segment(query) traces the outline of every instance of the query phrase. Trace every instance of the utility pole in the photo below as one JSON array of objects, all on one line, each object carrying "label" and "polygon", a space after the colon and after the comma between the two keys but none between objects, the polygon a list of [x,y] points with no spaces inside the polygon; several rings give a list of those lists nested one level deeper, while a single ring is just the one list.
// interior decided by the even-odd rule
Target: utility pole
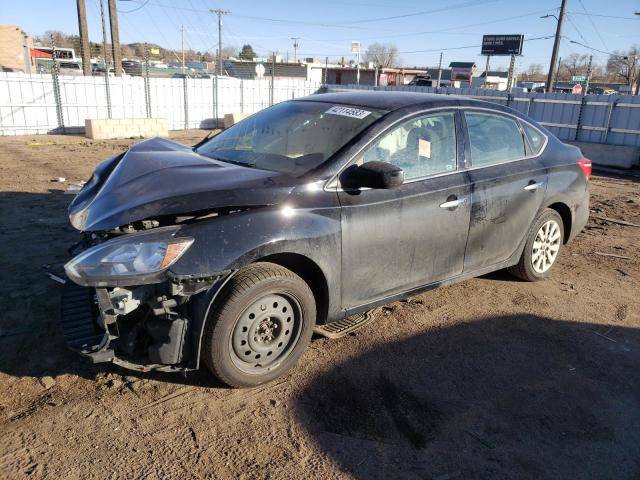
[{"label": "utility pole", "polygon": [[181,60],[182,66],[181,65],[182,70],[182,74],[185,75],[185,59],[184,38],[184,34],[185,30],[184,25],[181,25],[181,42],[182,62]]},{"label": "utility pole", "polygon": [[442,66],[443,52],[440,52],[439,62],[438,73],[438,79],[436,87],[439,88],[440,86],[442,74]]},{"label": "utility pole", "polygon": [[586,74],[586,80],[584,90],[584,95],[588,94],[590,79],[592,67],[592,61],[593,55],[590,55]]},{"label": "utility pole", "polygon": [[300,37],[292,37],[291,40],[293,40],[294,54],[294,63],[297,63],[297,49],[298,51]]},{"label": "utility pole", "polygon": [[90,51],[89,42],[85,0],[77,0],[77,8],[80,42],[81,54],[83,69],[83,74],[86,76],[91,76],[91,70]]},{"label": "utility pole", "polygon": [[219,75],[222,75],[223,71],[222,66],[222,23],[221,21],[222,15],[229,14],[230,12],[226,10],[218,9],[213,9],[209,11],[216,14],[218,18],[218,61],[217,70]]},{"label": "utility pole", "polygon": [[103,40],[104,62],[105,68],[105,83],[107,106],[108,118],[111,119],[112,115],[110,94],[109,79],[109,63],[107,59],[108,55],[107,44],[107,38],[105,18],[104,0],[100,0],[101,20],[102,24]]},{"label": "utility pole", "polygon": [[112,44],[112,56],[114,63],[114,71],[116,76],[121,76],[123,71],[122,66],[121,48],[120,46],[118,21],[116,0],[109,0],[109,13],[110,29]]},{"label": "utility pole", "polygon": [[490,63],[490,55],[487,55],[485,69],[485,75],[484,88],[488,87],[487,86],[488,79],[488,75]]},{"label": "utility pole", "polygon": [[514,72],[515,64],[515,55],[511,55],[510,65],[509,68],[508,72],[507,91],[511,92],[513,81]]},{"label": "utility pole", "polygon": [[553,82],[554,78],[554,72],[556,65],[556,61],[558,54],[561,38],[562,27],[564,18],[566,4],[566,0],[562,0],[562,1],[558,18],[556,31],[550,64],[547,80],[547,92],[553,92],[554,88]]}]

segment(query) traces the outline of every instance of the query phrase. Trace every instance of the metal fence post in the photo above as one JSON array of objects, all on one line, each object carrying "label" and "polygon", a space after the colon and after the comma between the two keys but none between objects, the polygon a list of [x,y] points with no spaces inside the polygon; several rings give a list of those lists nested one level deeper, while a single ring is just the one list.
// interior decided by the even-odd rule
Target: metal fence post
[{"label": "metal fence post", "polygon": [[214,113],[215,127],[219,129],[219,118],[218,95],[218,77],[217,70],[213,78],[214,86],[213,97],[214,95]]},{"label": "metal fence post", "polygon": [[244,113],[244,80],[242,79],[240,79],[240,113]]},{"label": "metal fence post", "polygon": [[576,127],[574,141],[578,141],[579,133],[581,129],[582,118],[583,110],[587,102],[587,98],[586,95],[583,95],[581,100],[578,114],[578,118],[576,123]]},{"label": "metal fence post", "polygon": [[274,95],[275,73],[275,52],[273,52],[272,61],[271,81],[270,84],[270,105],[273,105],[275,101]]},{"label": "metal fence post", "polygon": [[620,100],[618,97],[617,99],[610,103],[604,127],[605,128],[604,133],[604,135],[601,141],[601,143],[605,144],[607,143],[608,135],[610,130],[610,126],[612,115],[614,109],[617,105]]},{"label": "metal fence post", "polygon": [[56,105],[56,110],[58,127],[61,129],[62,133],[65,133],[65,129],[63,112],[62,107],[61,97],[59,81],[59,65],[57,59],[57,55],[55,43],[52,34],[51,38],[52,46],[52,56],[53,62],[52,75],[54,94]]},{"label": "metal fence post", "polygon": [[184,130],[188,129],[188,102],[187,81],[187,76],[183,77],[183,78],[184,106]]},{"label": "metal fence post", "polygon": [[149,57],[148,46],[145,42],[145,48],[144,52],[145,56],[144,58],[145,68],[144,82],[145,98],[146,114],[147,118],[151,118],[151,108],[150,93],[149,70]]}]

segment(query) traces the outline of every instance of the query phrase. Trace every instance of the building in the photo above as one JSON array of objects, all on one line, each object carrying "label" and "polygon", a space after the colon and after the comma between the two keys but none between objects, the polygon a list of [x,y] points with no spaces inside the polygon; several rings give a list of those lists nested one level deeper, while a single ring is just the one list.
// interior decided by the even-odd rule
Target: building
[{"label": "building", "polygon": [[32,39],[17,25],[0,25],[0,67],[4,70],[15,70],[27,73],[31,73],[33,65],[31,59],[30,51],[33,47]]},{"label": "building", "polygon": [[476,68],[476,64],[473,62],[452,62],[448,65],[451,69],[450,80],[452,82],[460,82],[460,86],[471,86],[473,78]]},{"label": "building", "polygon": [[224,73],[229,76],[244,79],[253,79],[262,77],[291,78],[306,80],[311,80],[311,65],[296,63],[278,63],[234,60],[223,60]]},{"label": "building", "polygon": [[[378,85],[382,86],[405,85],[409,84],[413,79],[419,76],[426,76],[427,70],[423,68],[382,68],[378,69],[361,67],[359,70],[360,79],[359,84],[364,85]],[[322,82],[326,78],[326,84],[342,85],[358,84],[358,69],[352,66],[345,67],[332,65],[327,67],[322,66],[312,67],[322,72]]]},{"label": "building", "polygon": [[490,89],[504,91],[507,89],[508,79],[508,71],[489,71],[487,72],[483,72],[479,75],[473,77],[472,82],[473,87]]}]

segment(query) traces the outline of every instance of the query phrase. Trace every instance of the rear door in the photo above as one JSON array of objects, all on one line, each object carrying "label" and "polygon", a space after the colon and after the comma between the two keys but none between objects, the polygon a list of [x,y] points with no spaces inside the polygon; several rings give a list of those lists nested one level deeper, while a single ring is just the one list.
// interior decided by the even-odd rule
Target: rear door
[{"label": "rear door", "polygon": [[497,112],[470,109],[464,111],[466,130],[466,148],[470,155],[468,169],[472,187],[470,228],[464,264],[465,273],[497,264],[510,258],[518,248],[543,202],[547,184],[547,172],[538,155],[544,145],[538,145],[538,151],[533,151],[524,134],[519,120],[515,117]]},{"label": "rear door", "polygon": [[461,128],[461,119],[455,111],[440,111],[417,115],[388,130],[356,157],[355,162],[384,161],[400,166],[405,174],[405,184],[393,189],[363,189],[338,191],[342,210],[342,297],[346,309],[368,303],[461,273],[469,223],[471,188],[465,171],[458,167],[458,153],[462,154],[463,145],[455,133]]}]

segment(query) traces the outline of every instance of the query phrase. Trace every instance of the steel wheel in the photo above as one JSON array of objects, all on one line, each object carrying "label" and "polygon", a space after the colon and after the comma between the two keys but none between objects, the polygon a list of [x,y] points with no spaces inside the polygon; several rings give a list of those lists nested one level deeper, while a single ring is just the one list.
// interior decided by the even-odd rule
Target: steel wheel
[{"label": "steel wheel", "polygon": [[562,240],[561,229],[560,225],[554,220],[549,220],[540,227],[533,242],[531,257],[531,263],[534,271],[540,274],[544,273],[551,268],[557,257]]},{"label": "steel wheel", "polygon": [[300,307],[295,299],[281,294],[269,294],[254,302],[242,312],[236,323],[229,340],[229,346],[232,360],[235,366],[242,371],[249,374],[262,374],[276,367],[289,355],[296,344],[300,333]]}]

